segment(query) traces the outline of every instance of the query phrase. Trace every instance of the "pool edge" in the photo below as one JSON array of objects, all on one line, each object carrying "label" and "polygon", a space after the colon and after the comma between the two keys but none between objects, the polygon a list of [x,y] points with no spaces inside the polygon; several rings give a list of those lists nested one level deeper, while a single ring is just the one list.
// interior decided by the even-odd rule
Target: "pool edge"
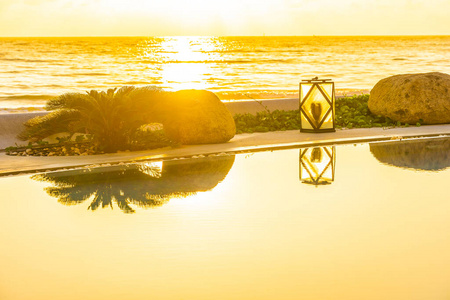
[{"label": "pool edge", "polygon": [[339,133],[321,134],[304,134],[297,131],[263,133],[259,134],[248,134],[238,137],[227,143],[217,144],[183,146],[179,148],[161,149],[146,151],[97,155],[86,157],[14,157],[8,156],[4,153],[0,153],[0,177],[31,174],[52,171],[114,165],[122,163],[129,163],[168,160],[179,158],[189,158],[200,155],[208,156],[237,154],[241,153],[267,151],[318,146],[376,142],[381,141],[421,138],[450,137],[450,125],[446,125],[433,125],[414,128],[370,129],[361,129],[343,130]]}]

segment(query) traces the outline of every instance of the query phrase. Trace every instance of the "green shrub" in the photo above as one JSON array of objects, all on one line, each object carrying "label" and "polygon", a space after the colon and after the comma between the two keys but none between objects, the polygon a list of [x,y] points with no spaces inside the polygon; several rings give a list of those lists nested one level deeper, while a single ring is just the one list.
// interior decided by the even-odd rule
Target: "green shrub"
[{"label": "green shrub", "polygon": [[[368,103],[369,95],[357,95],[359,96],[344,97],[336,99],[335,108],[335,128],[364,128],[377,127],[400,126],[405,125],[399,122],[395,122],[387,117],[372,114],[368,108]],[[254,115],[250,114],[236,114],[234,117],[236,125],[236,133],[248,133],[257,132],[274,131],[280,131],[300,129],[300,118],[298,110],[284,111],[276,110],[272,112],[265,110]]]}]

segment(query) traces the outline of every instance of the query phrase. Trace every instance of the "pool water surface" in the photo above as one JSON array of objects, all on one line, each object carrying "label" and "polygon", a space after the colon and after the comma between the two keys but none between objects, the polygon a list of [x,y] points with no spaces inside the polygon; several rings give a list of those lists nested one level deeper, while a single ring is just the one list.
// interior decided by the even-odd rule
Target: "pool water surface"
[{"label": "pool water surface", "polygon": [[0,178],[2,204],[0,214],[0,300],[30,299],[372,299],[450,299],[450,138],[436,138],[366,144],[305,148],[136,164],[127,164],[110,167],[56,172]]}]

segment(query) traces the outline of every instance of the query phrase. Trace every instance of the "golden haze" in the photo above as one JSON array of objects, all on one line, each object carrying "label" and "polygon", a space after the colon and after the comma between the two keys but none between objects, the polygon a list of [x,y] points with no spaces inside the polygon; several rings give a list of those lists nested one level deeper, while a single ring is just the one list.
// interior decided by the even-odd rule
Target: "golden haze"
[{"label": "golden haze", "polygon": [[391,1],[387,0],[369,1],[343,0],[339,1],[327,0],[268,0],[264,1],[252,0],[231,0],[227,1],[211,0],[170,0],[162,1],[128,0],[3,0],[0,4],[0,36],[144,36],[189,35],[237,36],[246,35],[407,35],[449,35],[450,21],[447,14],[450,9],[450,2],[446,0],[403,0]]}]

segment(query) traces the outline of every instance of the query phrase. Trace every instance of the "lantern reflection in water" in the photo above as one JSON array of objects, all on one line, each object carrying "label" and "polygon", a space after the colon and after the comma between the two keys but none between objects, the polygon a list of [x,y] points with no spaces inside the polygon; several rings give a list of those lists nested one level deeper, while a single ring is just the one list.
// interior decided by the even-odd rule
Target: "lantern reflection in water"
[{"label": "lantern reflection in water", "polygon": [[300,149],[299,167],[300,171],[299,177],[301,182],[314,185],[325,185],[330,184],[334,181],[335,167],[335,146],[325,146],[323,147],[315,147]]}]

